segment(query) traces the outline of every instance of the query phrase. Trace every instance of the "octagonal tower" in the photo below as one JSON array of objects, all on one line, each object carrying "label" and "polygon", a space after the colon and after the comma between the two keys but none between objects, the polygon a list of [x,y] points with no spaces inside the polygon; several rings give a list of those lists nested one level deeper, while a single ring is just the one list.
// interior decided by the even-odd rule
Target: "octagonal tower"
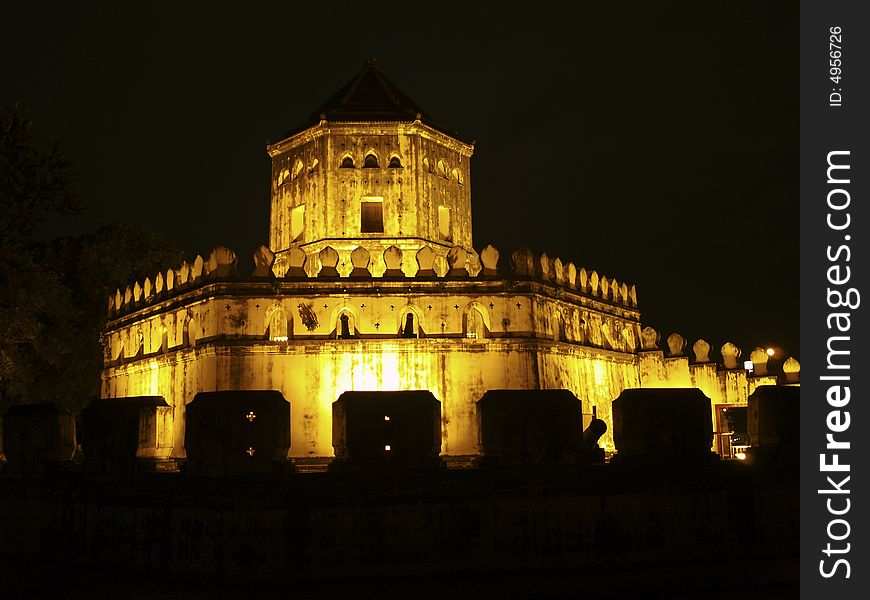
[{"label": "octagonal tower", "polygon": [[363,244],[376,258],[370,268],[375,277],[384,273],[382,250],[394,245],[403,251],[403,269],[407,275],[416,272],[415,253],[427,244],[443,257],[452,246],[472,247],[470,176],[470,159],[474,147],[438,125],[380,73],[375,60],[367,60],[361,71],[309,117],[309,122],[267,148],[272,161],[271,194],[270,247],[276,253],[275,274],[281,277],[288,268],[288,251],[295,246],[307,253],[306,271],[314,276],[319,269],[318,251],[329,245],[340,253],[338,272],[345,276],[351,271],[350,252]]}]

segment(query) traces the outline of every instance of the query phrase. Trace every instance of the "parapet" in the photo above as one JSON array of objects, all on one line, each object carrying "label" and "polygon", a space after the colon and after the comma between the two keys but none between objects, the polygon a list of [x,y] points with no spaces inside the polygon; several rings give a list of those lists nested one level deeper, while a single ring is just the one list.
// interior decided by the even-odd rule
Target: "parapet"
[{"label": "parapet", "polygon": [[[479,252],[456,245],[446,250],[425,245],[414,253],[416,272],[408,273],[403,267],[403,250],[394,245],[374,253],[364,246],[342,251],[326,245],[316,253],[307,253],[297,246],[282,253],[281,276],[276,273],[276,254],[263,244],[253,253],[254,269],[248,279],[275,279],[279,280],[407,278],[411,279],[474,280],[499,279],[535,281],[627,308],[637,308],[637,287],[582,267],[578,269],[573,263],[551,258],[547,253],[535,253],[523,246],[512,253],[509,261],[500,260],[501,252],[490,244]],[[118,290],[108,298],[108,314],[114,316],[129,312],[151,302],[164,299],[209,281],[239,279],[236,254],[228,248],[216,246],[205,260],[200,254],[191,262],[184,262],[178,269],[168,269]]]}]

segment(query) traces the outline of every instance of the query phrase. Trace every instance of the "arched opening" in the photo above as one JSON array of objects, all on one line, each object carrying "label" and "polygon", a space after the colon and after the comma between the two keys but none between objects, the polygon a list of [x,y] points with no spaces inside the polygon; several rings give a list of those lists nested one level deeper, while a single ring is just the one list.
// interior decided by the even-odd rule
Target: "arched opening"
[{"label": "arched opening", "polygon": [[377,156],[372,152],[370,152],[365,155],[364,161],[363,168],[379,168],[379,161]]},{"label": "arched opening", "polygon": [[390,157],[389,161],[388,168],[403,168],[403,166],[399,157],[399,156],[394,154]]},{"label": "arched opening", "polygon": [[414,338],[418,337],[417,334],[414,321],[414,315],[412,312],[408,312],[405,316],[405,320],[400,334],[402,338]]},{"label": "arched opening", "polygon": [[309,174],[313,173],[317,168],[319,164],[319,163],[318,159],[314,159],[311,164],[307,172]]},{"label": "arched opening", "polygon": [[355,167],[353,157],[347,154],[342,157],[340,164],[340,168],[345,168],[352,169]]},{"label": "arched opening", "polygon": [[291,176],[291,180],[295,180],[299,175],[303,169],[303,163],[301,160],[297,159],[294,164],[293,170]]},{"label": "arched opening", "polygon": [[351,339],[355,337],[355,324],[353,315],[348,310],[342,310],[337,318],[335,332],[335,339]]},{"label": "arched opening", "polygon": [[160,330],[161,334],[160,348],[159,351],[160,353],[164,354],[168,353],[169,348],[168,335],[168,329],[163,325]]},{"label": "arched opening", "polygon": [[437,164],[437,171],[440,176],[446,178],[448,178],[447,172],[445,164],[443,160],[439,160]]}]

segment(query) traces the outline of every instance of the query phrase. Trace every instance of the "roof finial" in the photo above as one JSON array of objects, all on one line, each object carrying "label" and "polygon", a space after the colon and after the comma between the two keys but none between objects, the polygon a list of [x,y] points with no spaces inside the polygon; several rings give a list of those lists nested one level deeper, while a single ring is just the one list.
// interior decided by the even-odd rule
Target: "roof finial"
[{"label": "roof finial", "polygon": [[364,62],[364,66],[377,66],[378,62],[376,58],[372,57],[368,57]]}]

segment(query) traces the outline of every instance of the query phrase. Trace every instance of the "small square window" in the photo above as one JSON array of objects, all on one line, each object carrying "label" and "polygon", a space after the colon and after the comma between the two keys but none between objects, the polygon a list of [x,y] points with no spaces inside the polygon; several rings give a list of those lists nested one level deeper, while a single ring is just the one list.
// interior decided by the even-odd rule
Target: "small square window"
[{"label": "small square window", "polygon": [[363,201],[361,204],[361,233],[384,233],[383,216],[383,201]]}]

